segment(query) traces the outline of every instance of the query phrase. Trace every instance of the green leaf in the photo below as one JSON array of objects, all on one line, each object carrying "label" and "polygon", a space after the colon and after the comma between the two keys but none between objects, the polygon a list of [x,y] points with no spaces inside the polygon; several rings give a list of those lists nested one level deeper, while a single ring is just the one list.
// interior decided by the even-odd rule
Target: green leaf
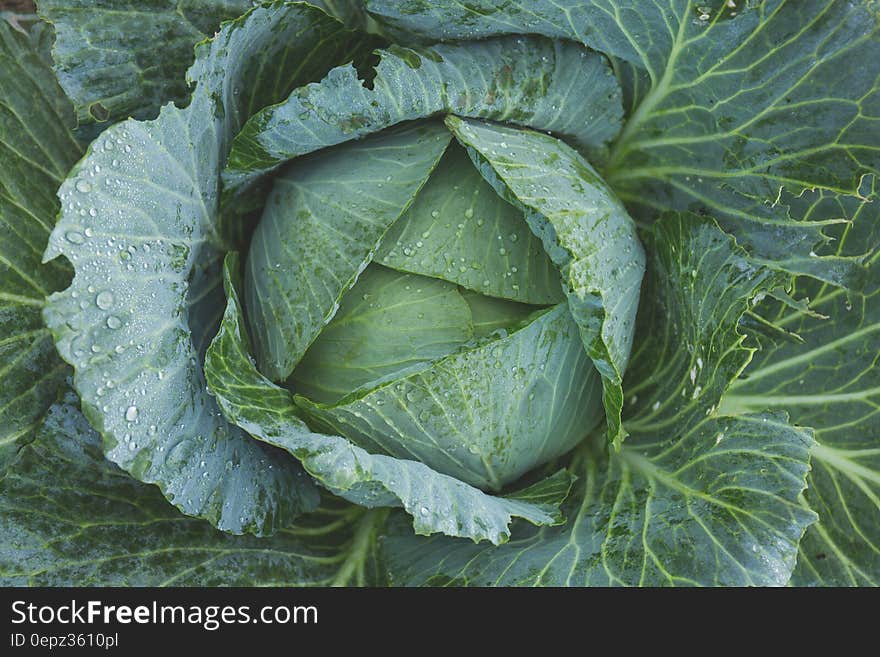
[{"label": "green leaf", "polygon": [[275,381],[286,380],[313,341],[337,311],[343,295],[354,285],[388,228],[401,215],[430,175],[448,144],[451,136],[442,124],[428,123],[403,126],[294,161],[276,180],[251,243],[245,279],[249,325],[260,370]]},{"label": "green leaf", "polygon": [[558,272],[547,256],[540,241],[529,230],[520,211],[500,198],[472,165],[465,150],[454,144],[447,151],[440,163],[403,217],[392,225],[376,254],[375,261],[392,268],[447,280],[483,294],[535,304],[558,304],[564,298]]},{"label": "green leaf", "polygon": [[[167,104],[154,122],[127,121],[105,130],[61,188],[62,216],[50,239],[46,260],[62,254],[74,264],[75,274],[71,287],[51,297],[43,315],[63,358],[75,367],[75,387],[81,397],[84,413],[102,435],[106,456],[139,479],[159,486],[168,499],[184,513],[204,518],[225,531],[267,534],[288,524],[292,516],[317,504],[317,491],[295,462],[279,452],[265,449],[222,418],[215,401],[206,391],[197,347],[211,327],[204,298],[219,284],[219,268],[210,268],[222,246],[217,235],[218,174],[232,136],[248,116],[250,107],[279,100],[274,92],[321,76],[330,62],[357,46],[339,23],[304,3],[258,7],[239,20],[225,25],[216,39],[200,45],[189,77],[198,82],[189,106],[182,110]],[[241,93],[265,66],[276,66],[277,79],[287,81],[276,88],[275,78]]]},{"label": "green leaf", "polygon": [[68,391],[63,400],[51,407],[35,441],[23,449],[0,483],[0,584],[7,586],[237,586],[382,585],[386,580],[377,560],[377,534],[383,528],[385,510],[366,511],[327,500],[322,508],[297,525],[283,528],[272,538],[233,536],[216,530],[206,522],[180,515],[154,487],[137,482],[104,458],[101,452],[101,440],[78,411],[76,395]]},{"label": "green leaf", "polygon": [[193,61],[193,46],[216,31],[222,21],[237,18],[253,6],[251,0],[199,0],[183,3],[170,0],[39,0],[38,5],[39,15],[54,26],[57,35],[53,53],[59,82],[73,102],[79,122],[118,120],[132,116],[139,119],[155,117],[162,105],[170,100],[181,103],[190,96],[184,75]]},{"label": "green leaf", "polygon": [[286,101],[257,113],[236,138],[222,178],[229,197],[287,160],[378,131],[401,122],[447,112],[512,122],[555,132],[600,158],[609,140],[617,133],[621,112],[618,87],[605,60],[575,44],[535,38],[510,38],[413,50],[396,46],[379,53],[380,61],[369,89],[364,85],[353,65],[334,68],[322,82],[295,90]]},{"label": "green leaf", "polygon": [[[657,207],[706,209],[761,259],[786,270],[857,289],[862,273],[856,262],[843,267],[839,261],[810,256],[828,232],[828,223],[790,211],[785,205],[774,205],[782,191],[795,195],[813,187],[841,193],[856,193],[864,173],[880,173],[880,137],[876,118],[880,109],[880,24],[871,2],[841,3],[830,0],[768,1],[730,22],[713,22],[698,40],[683,42],[678,58],[637,109],[615,146],[608,168],[608,180],[624,200],[654,211]],[[774,44],[765,57],[755,58],[756,44]],[[720,42],[711,48],[708,40]]]},{"label": "green leaf", "polygon": [[[808,505],[819,514],[820,521],[807,531],[792,581],[794,585],[857,586],[880,586],[880,393],[880,257],[875,253],[870,264],[871,275],[864,294],[849,294],[838,288],[804,279],[799,280],[793,293],[809,298],[812,311],[792,309],[784,304],[767,304],[764,312],[771,321],[803,337],[804,344],[766,344],[741,379],[734,382],[721,405],[732,410],[770,407],[787,410],[798,424],[814,427],[818,446],[813,450],[812,467],[805,496]],[[853,221],[825,253],[841,258],[877,243],[880,236],[880,199],[875,184],[865,198],[811,193],[800,199],[806,210],[819,216],[842,216]]]},{"label": "green leaf", "polygon": [[[500,544],[509,538],[508,526],[515,515],[535,524],[555,524],[563,521],[558,512],[559,497],[525,494],[531,501],[492,497],[454,478],[438,473],[422,463],[367,452],[341,437],[314,433],[298,416],[298,411],[289,392],[271,383],[257,371],[249,356],[249,341],[245,330],[237,289],[238,255],[231,252],[227,257],[224,272],[228,303],[220,329],[208,351],[205,369],[208,383],[226,417],[256,438],[287,451],[302,461],[305,470],[333,493],[358,504],[369,507],[402,506],[413,519],[413,531],[423,535],[437,532]],[[557,493],[567,492],[567,486],[550,486]]]},{"label": "green leaf", "polygon": [[[674,29],[682,19],[692,20],[698,17],[694,4],[685,0],[673,0],[668,4],[645,3],[634,0],[523,0],[499,3],[495,0],[471,0],[467,2],[434,2],[430,0],[364,0],[367,11],[401,43],[417,39],[435,41],[482,39],[498,35],[535,34],[578,41],[593,49],[647,68],[655,78],[663,72],[657,69],[657,63],[665,61],[673,47]],[[718,5],[717,0],[708,0],[704,5]]]},{"label": "green leaf", "polygon": [[603,397],[610,441],[619,446],[627,434],[620,421],[623,401],[622,377],[626,368],[635,328],[635,319],[644,267],[644,254],[632,220],[589,163],[564,143],[541,133],[466,120],[450,116],[446,122],[457,138],[467,149],[478,170],[499,195],[521,211],[533,233],[542,239],[546,251],[560,271],[572,314],[580,329],[585,349],[603,378]]},{"label": "green leaf", "polygon": [[4,20],[0,19],[0,160],[3,164],[0,176],[0,228],[4,237],[0,242],[0,378],[0,474],[21,445],[32,439],[37,423],[57,395],[58,387],[67,374],[67,368],[57,356],[50,332],[42,324],[41,311],[46,295],[64,286],[70,278],[69,267],[60,262],[41,265],[41,257],[60,206],[55,191],[81,152],[71,132],[73,116],[70,104],[54,80],[51,70],[26,35],[16,31]]},{"label": "green leaf", "polygon": [[711,222],[687,215],[669,215],[656,225],[647,250],[651,255],[645,313],[640,318],[640,331],[628,378],[635,393],[628,401],[627,423],[632,435],[623,448],[604,457],[603,450],[584,445],[571,466],[580,479],[565,508],[570,520],[565,526],[535,529],[518,527],[509,543],[496,549],[443,538],[419,539],[399,532],[382,541],[393,584],[512,585],[784,585],[794,569],[799,540],[816,516],[798,503],[809,467],[810,431],[793,427],[779,414],[723,416],[713,410],[729,379],[745,366],[751,355],[736,324],[756,294],[773,288],[780,279],[747,259],[741,249]]},{"label": "green leaf", "polygon": [[471,345],[366,390],[357,391],[333,405],[316,404],[297,396],[296,403],[315,421],[368,450],[420,461],[443,473],[483,489],[498,491],[529,471],[571,450],[602,420],[601,399],[601,379],[585,353],[578,329],[565,302],[535,316],[522,326]]},{"label": "green leaf", "polygon": [[372,23],[365,10],[362,0],[310,0],[310,4],[314,5],[321,8],[330,15],[335,17],[349,27],[357,29],[367,29],[372,27]]},{"label": "green leaf", "polygon": [[769,263],[787,271],[857,288],[862,274],[857,263],[808,256],[823,240],[829,224],[793,213],[776,202],[782,189],[794,195],[812,187],[853,195],[864,173],[880,173],[880,130],[876,129],[880,103],[880,26],[874,1],[839,2],[834,0],[766,0],[758,3],[678,0],[663,4],[618,0],[578,0],[495,3],[484,0],[461,3],[367,1],[367,7],[378,21],[396,27],[395,36],[467,40],[517,32],[576,40],[623,61],[614,67],[634,107],[603,171],[610,185],[639,217],[650,218],[667,209],[689,209],[714,215],[744,246]]},{"label": "green leaf", "polygon": [[530,315],[537,311],[535,306],[482,295],[462,287],[459,292],[470,307],[471,317],[475,338],[483,338],[500,335],[500,331],[508,331],[527,321]]},{"label": "green leaf", "polygon": [[401,374],[408,369],[425,365],[449,354],[474,337],[470,308],[455,286],[440,280],[393,271],[373,264],[366,269],[355,288],[343,298],[337,315],[322,331],[295,369],[290,381],[295,392],[320,403],[333,404],[355,390]]}]

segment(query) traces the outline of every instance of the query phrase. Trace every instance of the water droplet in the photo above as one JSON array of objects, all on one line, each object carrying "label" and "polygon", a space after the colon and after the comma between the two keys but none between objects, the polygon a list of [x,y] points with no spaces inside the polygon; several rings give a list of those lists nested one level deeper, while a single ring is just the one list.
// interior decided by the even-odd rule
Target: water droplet
[{"label": "water droplet", "polygon": [[470,219],[474,216],[474,212],[473,208],[470,207],[465,210],[464,214],[465,218]]},{"label": "water droplet", "polygon": [[421,506],[419,510],[419,511],[422,516],[426,516],[430,513],[429,512],[428,508],[424,506]]},{"label": "water droplet", "polygon": [[132,405],[133,406],[129,406],[125,412],[125,420],[128,422],[133,422],[137,420],[138,414],[139,412],[137,407]]},{"label": "water droplet", "polygon": [[109,315],[106,321],[108,328],[113,329],[117,329],[121,327],[122,323],[120,319],[113,315]]},{"label": "water droplet", "polygon": [[70,242],[74,244],[82,244],[84,241],[84,236],[80,233],[76,231],[68,231],[65,235],[66,239]]},{"label": "water droplet", "polygon": [[434,209],[431,213],[432,218],[436,218],[439,217],[439,210]]},{"label": "water droplet", "polygon": [[96,296],[95,302],[98,307],[103,310],[107,310],[112,307],[114,300],[113,294],[108,291],[103,291]]},{"label": "water droplet", "polygon": [[88,214],[92,217],[96,217],[97,215],[98,214],[96,209],[95,208],[91,208],[88,210]]},{"label": "water droplet", "polygon": [[82,193],[87,193],[91,191],[92,187],[90,183],[83,179],[79,179],[75,184],[76,190]]}]

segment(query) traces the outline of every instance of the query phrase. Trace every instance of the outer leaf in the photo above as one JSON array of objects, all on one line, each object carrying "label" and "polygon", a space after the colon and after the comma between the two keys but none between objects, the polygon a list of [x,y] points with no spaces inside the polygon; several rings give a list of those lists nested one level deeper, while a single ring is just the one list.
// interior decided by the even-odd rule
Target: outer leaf
[{"label": "outer leaf", "polygon": [[308,348],[339,308],[340,302],[370,261],[383,235],[409,205],[430,174],[449,143],[450,135],[440,123],[406,125],[363,140],[343,145],[295,161],[275,181],[264,212],[252,238],[246,274],[248,318],[260,370],[276,381],[286,380]]},{"label": "outer leaf", "polygon": [[168,104],[155,122],[128,121],[106,130],[59,192],[64,208],[46,254],[47,260],[63,253],[73,263],[76,273],[70,289],[52,296],[44,314],[63,358],[75,366],[75,386],[82,399],[84,413],[102,434],[107,457],[144,482],[156,483],[181,512],[206,518],[223,530],[264,534],[286,525],[292,515],[317,503],[316,490],[287,456],[266,450],[224,420],[206,389],[196,347],[202,336],[190,337],[193,326],[208,330],[201,298],[220,281],[209,281],[214,249],[219,247],[216,231],[218,174],[232,135],[248,116],[248,107],[277,100],[275,79],[253,85],[247,92],[235,93],[271,63],[285,88],[323,75],[327,60],[333,61],[359,45],[341,25],[309,5],[273,5],[257,8],[238,21],[225,25],[217,39],[200,46],[190,76],[198,81],[191,103],[184,111]]},{"label": "outer leaf", "polygon": [[520,38],[437,46],[430,49],[414,50],[396,47],[379,52],[380,59],[371,88],[365,88],[353,66],[334,68],[322,82],[297,89],[285,102],[256,114],[235,140],[223,178],[226,187],[232,194],[289,159],[378,131],[402,121],[413,120],[445,112],[508,121],[559,133],[600,158],[607,142],[617,133],[621,113],[619,90],[604,59],[574,44],[534,38]]},{"label": "outer leaf", "polygon": [[[500,3],[494,0],[472,0],[466,3],[434,2],[427,0],[365,0],[366,8],[382,26],[392,30],[395,38],[404,43],[415,38],[431,41],[440,40],[481,39],[501,34],[538,34],[553,38],[563,38],[581,42],[593,49],[647,68],[655,79],[662,75],[662,65],[674,47],[675,28],[681,19],[694,20],[699,16],[693,3],[682,0],[673,0],[668,4],[639,2],[635,0],[524,0]],[[719,4],[710,0],[702,6]]]},{"label": "outer leaf", "polygon": [[384,576],[376,561],[376,535],[384,523],[384,512],[345,507],[331,501],[303,524],[284,528],[273,538],[236,537],[217,531],[204,521],[181,516],[154,487],[137,482],[104,458],[101,452],[101,440],[77,409],[77,396],[69,391],[64,400],[51,408],[33,443],[23,449],[5,477],[0,480],[0,584],[7,586],[35,585],[48,586],[226,586],[378,585],[384,583]]},{"label": "outer leaf", "polygon": [[[256,0],[59,0],[38,0],[39,16],[54,25],[58,37],[53,50],[56,72],[63,88],[74,102],[78,120],[83,123],[121,120],[131,116],[138,119],[154,118],[163,104],[169,101],[185,103],[190,95],[184,74],[192,63],[194,46],[199,42],[214,35],[223,21],[234,19],[261,3]],[[354,29],[365,25],[366,18],[359,3],[351,0],[312,0],[309,4],[315,5]],[[297,47],[291,42],[291,53]]]},{"label": "outer leaf", "polygon": [[154,117],[162,104],[170,100],[182,102],[189,96],[184,74],[193,62],[193,46],[215,32],[222,21],[238,17],[254,5],[250,0],[196,0],[190,3],[170,0],[39,0],[38,5],[40,16],[54,25],[57,37],[53,51],[59,82],[74,103],[78,120],[82,122],[117,120],[131,116],[141,119]]},{"label": "outer leaf", "polygon": [[652,256],[646,315],[642,315],[639,346],[628,374],[638,392],[630,401],[627,421],[632,433],[630,440],[604,464],[600,452],[584,448],[573,463],[580,480],[567,509],[571,520],[563,527],[518,531],[508,545],[492,549],[444,539],[423,540],[401,534],[386,538],[384,546],[394,584],[693,585],[783,585],[789,580],[803,531],[816,516],[798,504],[808,467],[811,433],[791,426],[778,414],[719,416],[712,411],[729,378],[744,367],[751,357],[735,327],[756,293],[774,287],[778,279],[748,261],[740,249],[712,223],[690,216],[667,215],[656,227],[647,252]]},{"label": "outer leaf", "polygon": [[541,133],[448,117],[447,124],[469,153],[483,176],[500,196],[522,211],[533,233],[543,240],[545,250],[560,270],[571,313],[580,328],[585,349],[603,378],[603,398],[608,426],[608,439],[619,446],[626,434],[620,422],[623,401],[622,378],[629,358],[644,267],[644,254],[631,219],[592,167],[575,151],[560,141]]},{"label": "outer leaf", "polygon": [[[249,345],[237,293],[238,256],[233,253],[227,256],[224,282],[228,296],[228,303],[221,327],[208,352],[206,363],[207,382],[225,415],[256,438],[288,451],[300,460],[307,471],[332,492],[358,504],[369,507],[402,506],[412,516],[414,532],[424,535],[438,532],[498,544],[509,539],[508,526],[515,515],[535,524],[555,524],[563,522],[557,507],[562,498],[550,499],[528,493],[524,496],[527,501],[492,497],[458,480],[436,472],[422,463],[369,453],[341,437],[313,433],[298,416],[290,392],[271,383],[256,370],[249,356]],[[567,486],[550,486],[556,492],[567,492]],[[568,475],[558,474],[561,481]]]},{"label": "outer leaf", "polygon": [[464,149],[455,145],[449,148],[426,184],[402,218],[393,224],[376,253],[375,260],[389,267],[448,280],[486,295],[535,304],[555,304],[564,299],[558,273],[545,252],[539,239],[532,234],[523,220],[522,213],[500,198],[472,165]]},{"label": "outer leaf", "polygon": [[426,38],[465,39],[515,33],[535,33],[577,40],[647,72],[640,77],[629,64],[614,64],[624,88],[639,101],[612,150],[604,175],[620,197],[647,218],[664,209],[691,209],[711,213],[747,247],[776,267],[857,288],[862,275],[857,264],[810,257],[828,224],[808,221],[775,202],[783,188],[794,194],[813,187],[853,194],[863,174],[880,171],[880,37],[880,25],[874,1],[841,2],[834,0],[766,0],[748,7],[746,2],[674,0],[663,4],[626,0],[575,0],[497,3],[481,0],[465,3],[367,1],[376,18],[397,27],[397,34],[419,35]]},{"label": "outer leaf", "polygon": [[[818,446],[814,449],[806,501],[819,515],[820,521],[807,531],[792,582],[797,585],[880,586],[880,265],[880,258],[875,253],[871,266],[871,276],[864,295],[850,294],[830,286],[800,280],[795,293],[812,298],[811,308],[825,317],[802,311],[793,311],[780,303],[766,313],[774,323],[803,337],[804,344],[767,344],[746,372],[747,377],[734,382],[721,407],[733,410],[765,407],[786,409],[799,424],[815,427]],[[801,200],[806,210],[821,216],[842,216],[854,221],[828,253],[839,258],[864,249],[866,245],[876,245],[880,236],[880,197],[873,190],[868,199],[812,194]]]},{"label": "outer leaf", "polygon": [[80,154],[80,149],[72,135],[73,114],[69,102],[53,78],[51,70],[27,38],[0,17],[0,221],[0,353],[0,474],[21,445],[32,439],[36,424],[56,397],[59,385],[67,373],[67,368],[57,356],[50,333],[42,324],[41,309],[46,295],[63,286],[69,279],[69,268],[60,262],[42,266],[39,261],[60,206],[54,192]]}]

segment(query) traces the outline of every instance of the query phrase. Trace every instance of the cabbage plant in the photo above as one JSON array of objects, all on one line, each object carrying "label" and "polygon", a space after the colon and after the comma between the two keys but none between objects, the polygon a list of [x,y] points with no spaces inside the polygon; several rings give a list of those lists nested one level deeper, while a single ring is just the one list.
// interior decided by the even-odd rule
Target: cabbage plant
[{"label": "cabbage plant", "polygon": [[877,180],[880,146],[880,18],[873,3],[787,0],[644,3],[604,0],[549,2],[252,2],[201,0],[187,4],[43,0],[35,13],[0,22],[0,304],[0,368],[0,578],[7,584],[238,585],[875,585],[880,583],[880,432]]}]

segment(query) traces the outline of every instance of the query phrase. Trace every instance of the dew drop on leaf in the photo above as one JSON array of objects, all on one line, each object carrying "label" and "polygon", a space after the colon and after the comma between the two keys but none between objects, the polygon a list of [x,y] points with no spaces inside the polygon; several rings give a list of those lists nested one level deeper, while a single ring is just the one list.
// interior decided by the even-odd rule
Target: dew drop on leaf
[{"label": "dew drop on leaf", "polygon": [[114,300],[113,294],[108,291],[101,291],[96,297],[95,302],[98,307],[103,310],[107,310],[112,307]]}]

